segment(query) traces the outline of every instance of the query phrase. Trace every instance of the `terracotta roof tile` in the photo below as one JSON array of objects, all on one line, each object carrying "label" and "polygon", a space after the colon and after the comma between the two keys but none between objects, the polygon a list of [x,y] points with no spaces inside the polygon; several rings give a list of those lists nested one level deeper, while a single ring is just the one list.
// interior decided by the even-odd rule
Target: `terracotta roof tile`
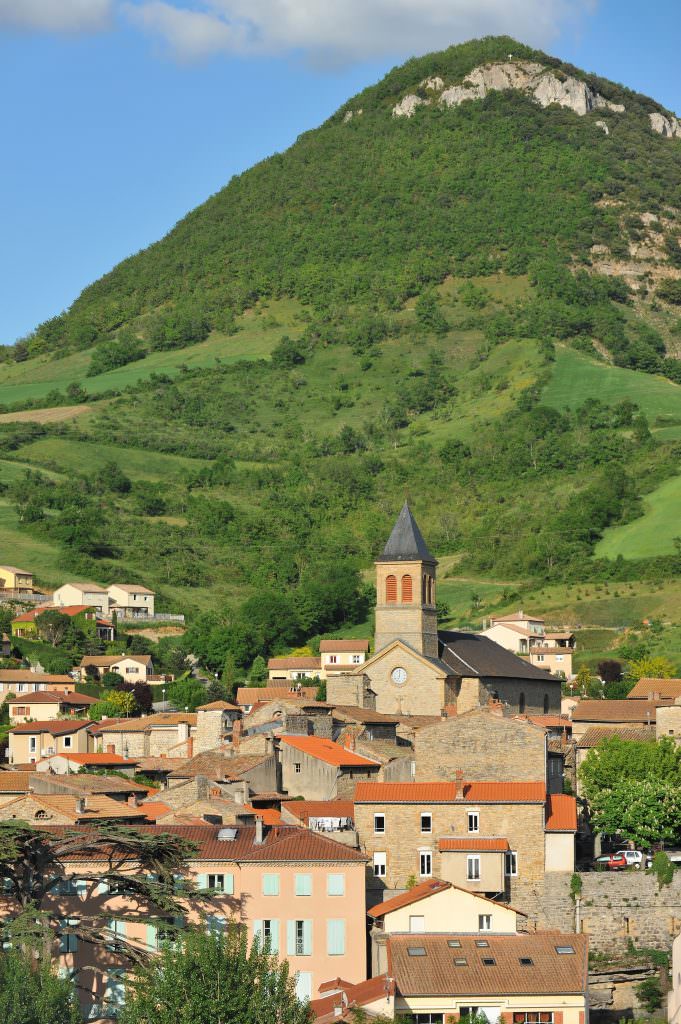
[{"label": "terracotta roof tile", "polygon": [[[359,983],[352,984],[338,978],[319,986],[320,993],[331,991],[333,993],[310,1002],[310,1007],[313,1013],[316,1024],[331,1024],[335,1021],[342,1021],[354,1018],[353,1010],[386,997],[394,991],[392,980],[385,974],[371,978]],[[348,1017],[344,1011],[341,1016],[336,1009],[341,1007],[353,1016]]]},{"label": "terracotta roof tile", "polygon": [[623,724],[648,723],[655,724],[657,707],[663,702],[638,699],[631,700],[627,698],[611,700],[580,700],[573,710],[572,717],[573,723],[585,722]]},{"label": "terracotta roof tile", "polygon": [[503,616],[492,616],[490,620],[494,623],[502,623],[522,621],[546,622],[543,618],[524,613],[521,609],[521,611]]},{"label": "terracotta roof tile", "polygon": [[84,706],[88,706],[98,702],[98,698],[76,692],[62,693],[51,691],[38,691],[31,694],[21,694],[12,698],[6,702],[10,705],[14,705],[44,703],[58,703]]},{"label": "terracotta roof tile", "polygon": [[320,669],[321,665],[320,658],[312,656],[284,656],[280,657],[273,657],[268,660],[268,670],[279,669]]},{"label": "terracotta roof tile", "polygon": [[180,724],[187,724],[194,727],[198,721],[195,713],[158,713],[135,719],[118,719],[115,723],[102,725],[100,732],[137,732],[149,730],[156,728],[167,728],[176,726]]},{"label": "terracotta roof tile", "polygon": [[142,810],[150,821],[155,821],[159,818],[171,812],[171,808],[166,804],[161,801],[148,801],[141,804],[140,805],[139,809]]},{"label": "terracotta roof tile", "polygon": [[49,733],[53,735],[62,735],[78,731],[90,725],[89,721],[75,719],[77,720],[67,720],[35,721],[21,724],[10,730],[11,734],[19,735],[39,733]]},{"label": "terracotta roof tile", "polygon": [[114,753],[73,753],[65,752],[55,756],[62,757],[70,762],[85,766],[107,765],[135,767],[139,762],[135,759],[130,759]]},{"label": "terracotta roof tile", "polygon": [[344,800],[317,801],[297,800],[290,800],[282,803],[282,810],[286,810],[300,820],[306,822],[312,817],[334,817],[354,819],[354,805],[352,801]]},{"label": "terracotta roof tile", "polygon": [[239,779],[244,773],[265,761],[269,755],[262,754],[239,757],[231,757],[215,752],[208,751],[184,760],[183,764],[170,773],[170,778],[193,778],[200,774],[217,781],[232,779]]},{"label": "terracotta roof tile", "polygon": [[545,828],[547,832],[577,832],[577,806],[575,797],[563,794],[550,794],[547,798]]},{"label": "terracotta roof tile", "polygon": [[505,838],[492,837],[490,838],[466,838],[449,837],[438,840],[438,848],[440,852],[461,852],[465,851],[478,852],[506,852],[510,850],[509,841]]},{"label": "terracotta roof tile", "polygon": [[85,667],[92,666],[105,668],[124,660],[130,660],[146,666],[152,662],[151,654],[131,654],[125,652],[117,655],[99,655],[83,656],[80,663],[80,667]]},{"label": "terracotta roof tile", "polygon": [[24,771],[2,771],[0,774],[0,793],[17,793],[28,792],[30,782],[34,776],[34,772]]},{"label": "terracotta roof tile", "polygon": [[119,801],[102,794],[96,795],[88,795],[85,809],[79,812],[77,804],[78,799],[75,795],[65,794],[40,794],[32,793],[27,796],[20,796],[2,806],[5,810],[10,804],[19,803],[27,799],[36,804],[41,808],[64,816],[74,822],[86,822],[90,820],[104,820],[118,818],[144,820],[144,812]]},{"label": "terracotta roof tile", "polygon": [[38,773],[38,777],[44,778],[49,777],[52,783],[61,786],[65,789],[84,794],[128,794],[133,793],[142,796],[147,794],[148,787],[136,782],[132,779],[125,779],[115,775],[110,776],[85,773],[79,773],[51,776],[47,776],[42,773]]},{"label": "terracotta roof tile", "polygon": [[217,700],[197,707],[196,711],[219,710],[231,710],[240,711],[241,709],[237,705],[221,700]]},{"label": "terracotta roof tile", "polygon": [[634,742],[654,742],[656,738],[655,727],[646,725],[640,726],[590,726],[576,743],[578,749],[588,749],[596,746],[605,739],[616,736],[625,741]]},{"label": "terracotta roof tile", "polygon": [[282,824],[281,816],[281,812],[274,808],[255,808],[249,804],[244,804],[242,807],[243,812],[254,815],[261,818],[264,824],[270,826],[277,826]]},{"label": "terracotta roof tile", "polygon": [[647,699],[650,694],[658,694],[660,699],[667,698],[672,700],[681,697],[681,679],[677,678],[671,679],[661,679],[645,677],[638,680],[638,681],[628,695],[627,699]]},{"label": "terracotta roof tile", "polygon": [[74,680],[70,675],[64,674],[39,673],[28,670],[0,669],[0,683],[32,683],[42,685],[48,684],[65,683],[74,686]]},{"label": "terracotta roof tile", "polygon": [[281,736],[281,743],[291,747],[307,755],[330,765],[340,767],[355,767],[378,768],[378,763],[365,758],[346,748],[328,739],[315,736]]},{"label": "terracotta roof tile", "polygon": [[547,728],[562,728],[572,730],[572,721],[567,716],[555,715],[528,715],[527,720],[533,724]]},{"label": "terracotta roof tile", "polygon": [[[486,996],[541,995],[555,996],[584,993],[587,985],[588,957],[588,936],[555,932],[537,932],[508,935],[484,933],[489,946],[481,948],[476,945],[477,936],[456,933],[446,934],[394,935],[388,937],[388,957],[397,990],[404,996]],[[409,947],[422,947],[426,954],[421,956],[409,956]],[[561,947],[575,950],[572,954],[559,954],[556,949]],[[454,951],[447,943],[454,939],[461,943]],[[454,954],[466,963],[454,966]],[[491,958],[496,962],[488,967],[482,961]],[[530,964],[520,966],[521,958],[532,960]]]},{"label": "terracotta roof tile", "polygon": [[369,641],[366,639],[326,639],[320,641],[319,649],[321,653],[342,653],[346,652],[355,653],[366,653],[369,649]]},{"label": "terracotta roof tile", "polygon": [[386,900],[370,908],[366,913],[371,917],[377,918],[422,900],[435,894],[452,888],[451,883],[436,878],[432,878],[415,886],[403,893]]},{"label": "terracotta roof tile", "polygon": [[398,724],[401,720],[399,716],[385,714],[371,709],[358,707],[350,705],[331,705],[333,708],[333,716],[341,720],[373,724]]},{"label": "terracotta roof tile", "polygon": [[268,686],[266,687],[241,687],[237,689],[236,701],[237,705],[252,705],[274,700],[306,700],[312,702],[316,700],[317,686],[303,686],[292,688],[288,686]]},{"label": "terracotta roof tile", "polygon": [[[454,803],[457,798],[457,782],[358,782],[355,791],[355,803]],[[463,800],[478,803],[544,803],[546,796],[545,785],[541,782],[483,782],[463,782]]]}]

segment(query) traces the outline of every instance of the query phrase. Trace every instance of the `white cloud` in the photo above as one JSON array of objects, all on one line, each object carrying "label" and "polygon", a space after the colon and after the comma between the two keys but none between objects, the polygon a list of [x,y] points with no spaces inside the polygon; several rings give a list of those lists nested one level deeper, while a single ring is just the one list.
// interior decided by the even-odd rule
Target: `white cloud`
[{"label": "white cloud", "polygon": [[596,0],[194,0],[143,0],[137,3],[126,2],[122,8],[133,22],[163,42],[177,59],[195,60],[221,52],[251,55],[302,53],[317,65],[328,61],[336,64],[391,55],[424,53],[476,36],[504,33],[537,45],[548,43],[565,25],[593,9]]},{"label": "white cloud", "polygon": [[52,32],[86,32],[103,30],[108,25],[113,7],[113,0],[0,0],[0,28],[7,27],[23,31]]}]

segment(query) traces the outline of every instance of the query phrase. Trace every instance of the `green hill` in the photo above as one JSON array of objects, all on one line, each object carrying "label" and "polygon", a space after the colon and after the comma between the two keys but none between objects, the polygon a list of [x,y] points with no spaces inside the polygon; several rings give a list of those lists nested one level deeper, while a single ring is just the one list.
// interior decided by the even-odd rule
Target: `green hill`
[{"label": "green hill", "polygon": [[[0,507],[0,560],[32,563],[47,585],[74,574],[100,580],[124,576],[156,587],[165,606],[204,613],[202,637],[213,631],[215,665],[229,647],[239,661],[363,619],[371,602],[364,576],[406,493],[444,566],[442,594],[460,621],[567,582],[642,579],[673,582],[681,571],[669,512],[664,529],[648,523],[652,508],[674,501],[681,448],[681,284],[681,141],[654,132],[650,116],[666,114],[653,101],[502,37],[476,41],[409,62],[341,107],[324,125],[229,183],[158,242],[87,288],[72,307],[2,354],[0,378]],[[583,114],[560,104],[569,93],[595,108]],[[448,106],[450,99],[484,81],[479,97]],[[62,422],[44,414],[53,406],[76,407]],[[506,75],[517,88],[496,87]]]}]

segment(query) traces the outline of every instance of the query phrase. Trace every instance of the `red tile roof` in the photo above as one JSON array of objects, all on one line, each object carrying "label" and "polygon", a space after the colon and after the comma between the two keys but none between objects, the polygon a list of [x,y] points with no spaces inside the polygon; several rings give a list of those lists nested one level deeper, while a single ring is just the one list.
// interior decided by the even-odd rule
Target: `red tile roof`
[{"label": "red tile roof", "polygon": [[358,653],[366,653],[369,649],[369,641],[366,639],[327,639],[320,641],[319,647],[320,653],[339,653],[343,652]]},{"label": "red tile roof", "polygon": [[28,670],[0,669],[0,683],[32,683],[38,685],[61,683],[66,683],[74,686],[74,680],[70,675],[64,674],[39,673]]},{"label": "red tile roof", "polygon": [[562,794],[550,794],[547,799],[546,810],[546,832],[577,832],[577,810],[576,797]]},{"label": "red tile roof", "polygon": [[506,852],[510,850],[509,841],[504,838],[454,838],[441,838],[438,843],[438,848],[440,852],[446,852],[467,851],[476,852],[480,851],[485,852]]},{"label": "red tile roof", "polygon": [[222,700],[218,700],[200,706],[196,708],[197,711],[224,710],[233,710],[238,711],[242,710],[236,705]]},{"label": "red tile roof", "polygon": [[[319,986],[320,993],[332,990],[332,994],[310,1001],[310,1007],[314,1016],[315,1024],[334,1024],[334,1022],[350,1020],[354,1019],[354,1009],[384,999],[394,992],[393,981],[386,975],[380,975],[356,984],[351,984],[339,978]],[[339,1014],[338,1007],[344,1012]]]},{"label": "red tile roof", "polygon": [[133,767],[137,766],[138,762],[136,759],[129,759],[114,753],[73,753],[65,752],[55,756],[59,756],[64,758],[71,762],[83,765],[109,765]]},{"label": "red tile roof", "polygon": [[572,715],[573,723],[585,722],[621,724],[656,724],[656,709],[661,703],[664,707],[665,702],[625,698],[627,699],[600,700],[596,699],[580,700],[573,710]]},{"label": "red tile roof", "polygon": [[92,607],[87,605],[75,605],[73,606],[43,606],[32,609],[18,616],[11,621],[16,622],[33,622],[37,616],[49,611],[56,611],[61,614],[71,617],[76,616],[84,612],[93,612]]},{"label": "red tile roof", "polygon": [[[457,782],[358,782],[355,791],[355,803],[454,803],[457,799]],[[462,786],[462,795],[458,799],[478,803],[544,803],[546,798],[545,784],[541,782],[484,782],[464,782]]]},{"label": "red tile roof", "polygon": [[281,736],[281,743],[291,747],[307,755],[330,765],[340,767],[355,767],[378,768],[379,766],[377,762],[361,756],[350,750],[328,739],[315,736]]},{"label": "red tile roof", "polygon": [[452,888],[451,883],[433,878],[417,885],[405,892],[376,905],[367,911],[368,915],[375,918],[382,917],[387,914],[420,901],[435,894]]},{"label": "red tile roof", "polygon": [[155,821],[159,818],[171,812],[171,808],[166,804],[161,801],[148,801],[140,804],[139,809],[142,810],[150,821]]},{"label": "red tile roof", "polygon": [[656,738],[655,726],[650,725],[626,726],[590,726],[576,743],[577,749],[587,749],[595,747],[605,739],[617,736],[624,741],[637,742],[655,742]]},{"label": "red tile roof", "polygon": [[528,715],[527,719],[533,724],[547,728],[562,728],[572,730],[572,722],[568,717],[559,715]]},{"label": "red tile roof", "polygon": [[[547,932],[508,934],[485,933],[484,937],[488,944],[485,948],[477,947],[479,936],[459,933],[443,934],[396,934],[388,937],[388,961],[390,973],[395,979],[397,991],[405,996],[479,997],[543,995],[553,997],[563,995],[583,995],[587,986],[588,964],[588,935]],[[421,947],[426,953],[421,956],[409,956],[411,947]],[[447,943],[454,939],[461,943],[454,951]],[[560,954],[556,950],[562,947],[572,949],[573,953]],[[484,965],[483,959],[494,959],[494,965]],[[454,966],[454,955],[465,963]],[[520,958],[530,959],[531,964],[521,965]]]},{"label": "red tile roof", "polygon": [[249,804],[244,804],[242,809],[245,813],[254,815],[261,818],[264,824],[270,826],[276,826],[281,824],[281,812],[274,808],[255,808]]},{"label": "red tile roof", "polygon": [[54,720],[50,721],[35,721],[21,724],[10,730],[10,734],[20,735],[38,733],[49,733],[53,735],[62,735],[78,731],[90,725],[90,721],[80,720]]},{"label": "red tile roof", "polygon": [[660,700],[666,698],[672,700],[681,696],[681,678],[659,679],[646,677],[638,680],[638,681],[628,695],[627,699],[647,699],[649,695],[659,695]]},{"label": "red tile roof", "polygon": [[98,702],[98,698],[76,692],[62,693],[55,691],[35,691],[37,692],[15,696],[6,702],[10,705],[14,705],[42,703],[57,703],[87,706]]},{"label": "red tile roof", "polygon": [[309,656],[282,656],[268,659],[268,670],[285,669],[320,669],[321,663],[319,657]]},{"label": "red tile roof", "polygon": [[317,686],[303,686],[292,688],[288,686],[268,686],[266,687],[241,687],[237,689],[236,701],[237,705],[253,705],[260,703],[277,700],[305,700],[314,703],[317,693]]},{"label": "red tile roof", "polygon": [[10,771],[0,771],[0,793],[19,793],[28,792],[29,786],[29,782],[34,778],[34,772],[28,771]]},{"label": "red tile roof", "polygon": [[285,809],[300,820],[308,821],[310,817],[325,817],[354,818],[354,806],[353,801],[341,800],[320,801],[290,800],[282,803],[282,810]]}]

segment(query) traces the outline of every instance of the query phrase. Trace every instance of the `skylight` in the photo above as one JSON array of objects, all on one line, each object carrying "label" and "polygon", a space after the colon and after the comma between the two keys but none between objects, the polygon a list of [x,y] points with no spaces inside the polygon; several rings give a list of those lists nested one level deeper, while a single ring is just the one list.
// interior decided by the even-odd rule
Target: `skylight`
[{"label": "skylight", "polygon": [[455,966],[467,966],[467,959],[464,957],[455,957],[454,962]]},{"label": "skylight", "polygon": [[531,958],[527,957],[522,957],[518,959],[520,960],[519,961],[522,966],[533,966],[534,962]]},{"label": "skylight", "polygon": [[448,941],[447,943],[450,948],[461,948],[461,943],[459,940],[453,939]]},{"label": "skylight", "polygon": [[485,966],[492,966],[496,965],[496,959],[492,957],[482,957],[482,964]]},{"label": "skylight", "polygon": [[426,951],[424,947],[408,947],[407,951],[409,956],[426,956]]},{"label": "skylight", "polygon": [[556,946],[555,949],[557,954],[562,955],[574,954],[575,952],[574,947],[567,945],[563,946]]},{"label": "skylight", "polygon": [[487,940],[481,939],[475,942],[476,946],[481,948],[485,948],[489,947],[489,943]]}]

